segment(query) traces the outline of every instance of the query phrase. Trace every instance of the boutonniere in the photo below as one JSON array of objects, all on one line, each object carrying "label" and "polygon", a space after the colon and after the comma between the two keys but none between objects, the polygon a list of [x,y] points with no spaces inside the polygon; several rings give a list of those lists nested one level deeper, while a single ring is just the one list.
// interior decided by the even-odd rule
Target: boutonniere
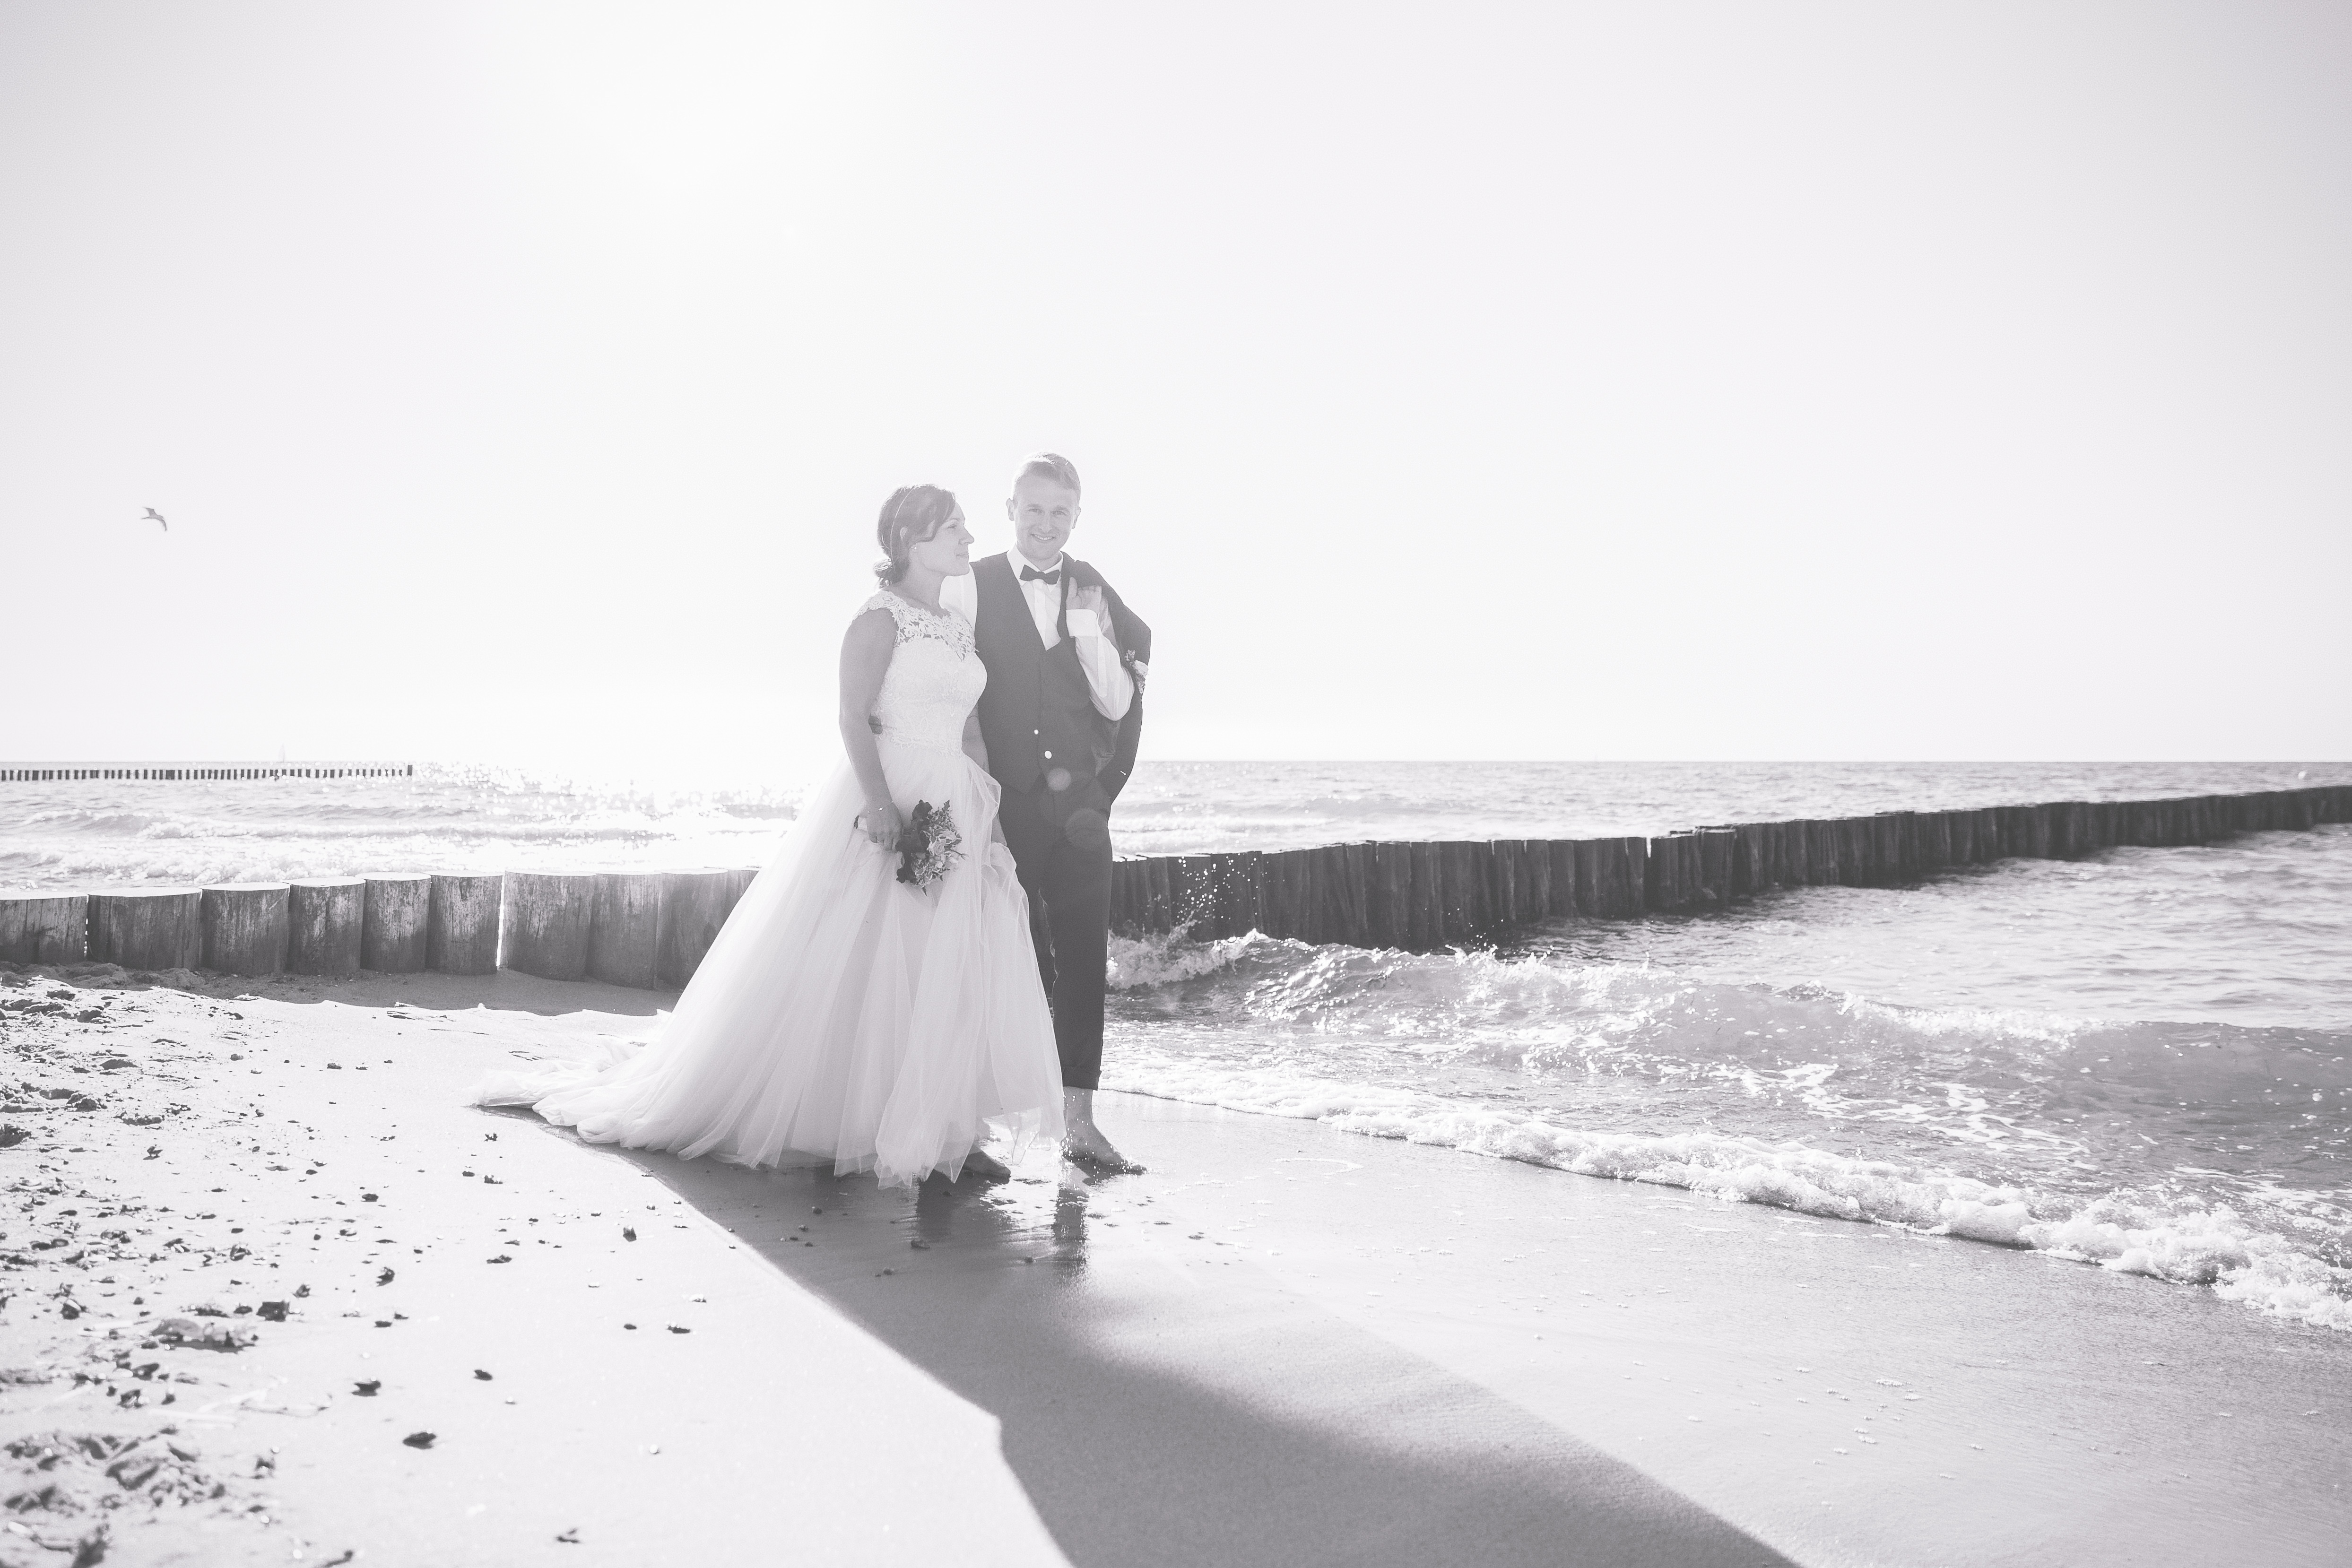
[{"label": "boutonniere", "polygon": [[952,821],[950,804],[934,805],[919,800],[898,839],[900,862],[896,880],[926,892],[938,883],[961,857],[961,836]]},{"label": "boutonniere", "polygon": [[1123,662],[1132,679],[1139,695],[1143,692],[1148,680],[1148,664],[1133,655],[1132,651],[1124,651],[1122,654]]}]

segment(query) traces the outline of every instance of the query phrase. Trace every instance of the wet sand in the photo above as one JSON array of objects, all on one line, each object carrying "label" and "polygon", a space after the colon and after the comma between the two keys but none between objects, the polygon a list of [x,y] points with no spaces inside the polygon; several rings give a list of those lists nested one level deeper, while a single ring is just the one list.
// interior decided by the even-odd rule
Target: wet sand
[{"label": "wet sand", "polygon": [[[0,1154],[8,1190],[0,1396],[9,1521],[0,1562],[62,1563],[103,1523],[114,1563],[725,1561],[1328,1563],[2138,1563],[2215,1557],[2333,1563],[2352,1533],[2352,1345],[2176,1287],[1975,1245],[1711,1202],[1268,1118],[1107,1094],[1105,1124],[1151,1172],[1088,1184],[1040,1151],[1004,1186],[897,1195],[818,1172],[761,1173],[585,1146],[525,1115],[463,1109],[463,1088],[509,1051],[562,1056],[650,1031],[658,995],[515,977],[146,984],[93,970],[63,978],[0,971],[11,1124],[31,1134]],[[184,1335],[250,1330],[243,1349],[174,1347],[157,1330],[170,1317]]]}]

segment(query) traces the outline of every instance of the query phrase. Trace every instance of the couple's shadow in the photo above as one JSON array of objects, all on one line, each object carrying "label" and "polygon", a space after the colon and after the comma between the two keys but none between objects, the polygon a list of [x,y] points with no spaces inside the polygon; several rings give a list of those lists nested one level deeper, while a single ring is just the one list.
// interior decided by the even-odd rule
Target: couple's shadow
[{"label": "couple's shadow", "polygon": [[622,1154],[886,1345],[999,1420],[1004,1457],[1061,1549],[1078,1568],[1282,1564],[1776,1563],[1785,1558],[1645,1476],[1543,1423],[1517,1406],[1302,1300],[1237,1254],[1177,1257],[1135,1177],[1090,1184],[1069,1167],[1032,1160],[1003,1186],[927,1184],[913,1198],[824,1171],[760,1172],[658,1155]]}]

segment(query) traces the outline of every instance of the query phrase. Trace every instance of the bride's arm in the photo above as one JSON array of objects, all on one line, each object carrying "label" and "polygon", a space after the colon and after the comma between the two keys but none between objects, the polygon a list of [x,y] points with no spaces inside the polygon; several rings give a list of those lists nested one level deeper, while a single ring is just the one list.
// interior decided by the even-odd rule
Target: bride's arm
[{"label": "bride's arm", "polygon": [[984,772],[990,769],[989,756],[976,709],[968,716],[962,738],[962,748],[967,756]]},{"label": "bride's arm", "polygon": [[872,842],[886,849],[896,848],[901,829],[899,814],[892,802],[871,727],[871,712],[891,658],[897,632],[892,616],[883,609],[858,614],[845,634],[841,655],[839,726],[848,758],[866,805],[857,823]]}]

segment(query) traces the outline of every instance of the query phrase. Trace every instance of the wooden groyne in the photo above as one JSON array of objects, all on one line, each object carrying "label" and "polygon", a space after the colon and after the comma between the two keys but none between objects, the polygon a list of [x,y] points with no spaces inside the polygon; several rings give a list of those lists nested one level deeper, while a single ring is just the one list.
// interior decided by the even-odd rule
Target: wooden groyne
[{"label": "wooden groyne", "polygon": [[347,976],[360,972],[486,974],[503,968],[555,979],[592,978],[644,988],[683,988],[758,871],[746,867],[575,875],[521,873],[485,875],[403,873],[159,889],[142,888],[66,894],[0,894],[0,963],[62,965],[105,961],[135,971],[202,970],[227,976]]},{"label": "wooden groyne", "polygon": [[1626,919],[1655,913],[1702,911],[1774,888],[1818,885],[1888,886],[1913,883],[1943,870],[2011,858],[2073,858],[2119,846],[2174,847],[2210,843],[2241,833],[2352,821],[2352,784],[2242,794],[1910,811],[1705,827],[1656,837],[1354,843],[1298,850],[1129,859],[1115,863],[1111,896],[1112,929],[1128,936],[1183,930],[1198,940],[1259,933],[1309,942],[1430,951],[1490,940],[1512,928],[1552,918]]},{"label": "wooden groyne", "polygon": [[0,782],[169,782],[251,780],[291,779],[403,778],[415,776],[415,764],[375,762],[41,762],[0,764]]},{"label": "wooden groyne", "polygon": [[[1128,859],[1114,864],[1111,923],[1124,936],[1180,931],[1202,940],[1257,932],[1310,942],[1430,951],[1489,941],[1511,929],[1554,918],[1619,919],[1714,908],[1779,886],[1906,884],[1943,870],[2011,858],[2072,858],[2122,845],[2169,847],[2210,843],[2241,833],[2352,821],[2352,784],[2236,795],[1998,807],[1711,826],[1650,838],[1366,842],[1291,851]],[[201,887],[0,896],[0,963],[65,965],[97,960],[141,972],[198,968],[231,976],[516,972],[648,988],[683,988],[756,874],[756,867],[645,873],[373,875]]]}]

